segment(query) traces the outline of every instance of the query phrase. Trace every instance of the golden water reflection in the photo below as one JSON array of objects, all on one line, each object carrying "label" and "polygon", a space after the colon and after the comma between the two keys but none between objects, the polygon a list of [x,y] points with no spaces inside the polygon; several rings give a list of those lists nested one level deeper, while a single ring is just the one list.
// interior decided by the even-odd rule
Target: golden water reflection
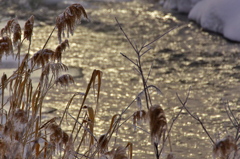
[{"label": "golden water reflection", "polygon": [[[191,85],[191,94],[187,106],[191,112],[201,118],[207,129],[213,138],[219,133],[224,137],[225,130],[232,131],[229,127],[230,123],[224,109],[222,99],[228,99],[232,108],[237,111],[239,99],[238,95],[239,89],[239,44],[228,42],[218,35],[214,35],[200,30],[195,24],[187,21],[185,15],[175,15],[161,11],[161,7],[150,4],[144,4],[135,2],[121,3],[108,3],[92,2],[92,7],[87,9],[91,21],[78,26],[74,36],[69,37],[70,47],[63,56],[63,62],[68,66],[78,69],[83,72],[83,77],[75,76],[75,85],[65,88],[57,88],[49,93],[46,99],[45,106],[54,107],[58,109],[56,114],[60,116],[63,112],[68,101],[75,92],[84,92],[92,72],[95,69],[100,69],[103,73],[102,86],[99,110],[96,123],[95,135],[98,136],[106,132],[111,120],[112,115],[119,113],[131,103],[131,102],[142,89],[140,78],[134,71],[132,64],[119,54],[121,52],[132,58],[135,54],[117,26],[114,18],[117,17],[130,38],[140,45],[145,42],[149,42],[172,27],[179,25],[183,25],[165,36],[153,45],[153,49],[143,57],[144,70],[147,72],[153,61],[153,69],[149,80],[149,84],[153,84],[160,88],[164,95],[161,96],[153,93],[153,103],[159,104],[163,105],[169,121],[180,109],[180,102],[177,100],[176,91],[183,100],[189,88]],[[186,159],[211,158],[211,143],[207,136],[199,124],[184,111],[175,123],[171,132],[171,137],[174,153],[178,159]],[[134,154],[134,158],[153,158],[153,148],[151,145],[149,135],[140,129],[134,130],[131,119],[118,131],[117,142],[126,146],[127,142],[133,142]],[[35,49],[32,53],[41,48],[41,44],[45,41],[53,26],[43,26],[35,29],[34,41],[38,41],[31,47]],[[71,104],[70,113],[75,117],[80,105],[81,97]],[[138,109],[135,103],[126,113],[124,117],[125,119]],[[57,45],[57,38],[55,33],[47,47],[53,47]],[[95,106],[94,98],[92,94],[86,104],[91,106]],[[66,125],[65,129],[71,129],[71,126]],[[142,127],[148,131],[147,124]],[[167,146],[165,152],[169,152]]]}]

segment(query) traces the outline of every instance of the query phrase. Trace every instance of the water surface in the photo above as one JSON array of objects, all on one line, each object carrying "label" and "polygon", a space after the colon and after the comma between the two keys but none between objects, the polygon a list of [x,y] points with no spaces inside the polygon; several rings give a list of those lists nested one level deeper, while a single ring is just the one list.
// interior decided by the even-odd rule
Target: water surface
[{"label": "water surface", "polygon": [[[75,80],[75,85],[64,88],[58,87],[50,92],[46,99],[45,106],[57,108],[56,115],[61,116],[68,101],[75,92],[84,92],[93,70],[99,68],[103,73],[99,112],[97,119],[97,126],[95,130],[96,136],[105,133],[113,115],[119,113],[128,106],[131,102],[142,89],[141,81],[139,76],[133,68],[133,65],[119,53],[124,53],[129,57],[135,59],[135,54],[116,23],[115,18],[120,22],[123,28],[130,38],[139,47],[144,43],[150,42],[171,28],[178,25],[180,26],[162,38],[151,46],[152,48],[143,58],[143,66],[146,77],[152,63],[153,67],[148,83],[159,87],[164,95],[158,95],[153,90],[152,95],[154,104],[160,104],[164,109],[170,124],[173,116],[177,114],[181,106],[176,96],[177,92],[182,99],[185,98],[188,90],[191,86],[191,93],[187,105],[190,111],[200,117],[210,134],[215,139],[220,133],[220,137],[224,137],[227,133],[231,133],[233,130],[227,116],[222,99],[229,100],[229,104],[237,117],[239,97],[238,95],[239,89],[239,67],[240,69],[239,57],[240,53],[239,44],[227,41],[222,36],[206,32],[202,30],[195,24],[187,20],[186,15],[175,13],[165,12],[160,6],[142,2],[102,2],[90,1],[86,7],[91,22],[84,21],[82,25],[78,26],[73,36],[69,38],[70,48],[63,54],[63,62],[68,66]],[[210,141],[198,122],[192,118],[184,111],[175,123],[171,132],[171,136],[173,151],[177,159],[184,159],[211,158],[211,152],[212,146]],[[154,158],[153,154],[154,152],[150,140],[149,134],[140,129],[134,130],[131,119],[118,131],[117,143],[125,145],[129,142],[133,142],[134,158]],[[35,27],[32,54],[42,47],[43,44],[53,27],[52,25]],[[80,106],[80,99],[73,102],[70,111],[75,116]],[[133,114],[138,108],[134,103],[123,117],[126,118]],[[48,48],[56,46],[58,41],[55,33],[51,39]],[[86,104],[90,106],[95,106],[95,101],[92,94]],[[143,130],[149,131],[147,125],[142,125]],[[71,126],[66,126],[66,130],[71,128]],[[166,154],[170,149],[166,148]],[[145,105],[142,106],[146,109]]]}]

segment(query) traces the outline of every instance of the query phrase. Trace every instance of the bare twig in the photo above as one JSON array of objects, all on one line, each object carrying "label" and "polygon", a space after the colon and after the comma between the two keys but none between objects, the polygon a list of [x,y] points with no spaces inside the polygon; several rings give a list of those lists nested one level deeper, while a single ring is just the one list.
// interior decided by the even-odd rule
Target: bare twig
[{"label": "bare twig", "polygon": [[[166,142],[169,137],[170,140],[170,133],[173,126],[175,122],[179,117],[185,107],[185,106],[187,103],[190,95],[191,87],[189,87],[189,88],[186,99],[185,100],[182,105],[181,109],[180,110],[177,114],[176,117],[172,118],[172,122],[168,130],[167,136],[166,137],[163,142],[162,149],[161,147],[160,154],[161,154],[164,148]],[[171,152],[172,150],[172,148],[170,147]]]},{"label": "bare twig", "polygon": [[194,116],[185,105],[180,98],[177,92],[176,94],[178,99],[182,105],[191,117],[195,119],[195,120],[199,122],[205,132],[211,141],[214,146],[215,144],[215,143],[211,136],[210,136],[209,132],[208,132],[203,124],[203,123],[198,116]]},{"label": "bare twig", "polygon": [[143,48],[150,46],[152,44],[157,41],[170,32],[175,29],[179,27],[180,26],[176,26],[172,28],[167,31],[161,35],[160,35],[155,39],[149,43],[143,46]]},{"label": "bare twig", "polygon": [[136,63],[127,56],[125,54],[121,53],[120,54],[132,63],[136,66],[138,67],[138,64]]}]

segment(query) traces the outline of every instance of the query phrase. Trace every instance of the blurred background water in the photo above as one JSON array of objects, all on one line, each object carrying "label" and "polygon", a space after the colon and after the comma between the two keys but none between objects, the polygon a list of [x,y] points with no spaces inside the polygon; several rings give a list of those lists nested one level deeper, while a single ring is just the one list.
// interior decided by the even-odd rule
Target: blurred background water
[{"label": "blurred background water", "polygon": [[[181,105],[177,98],[176,92],[183,100],[190,86],[191,92],[187,105],[189,110],[200,117],[212,137],[216,139],[234,131],[225,111],[223,101],[227,99],[232,110],[238,117],[239,111],[239,92],[240,66],[239,59],[240,51],[239,44],[228,41],[219,35],[203,31],[195,23],[188,21],[186,15],[173,12],[165,11],[159,4],[142,1],[122,1],[80,1],[87,11],[90,21],[84,21],[76,29],[74,35],[69,38],[70,46],[63,55],[63,63],[69,67],[69,73],[73,75],[75,84],[65,88],[57,87],[49,92],[44,104],[45,107],[58,110],[46,116],[61,116],[69,100],[75,92],[84,92],[93,70],[98,69],[103,72],[102,86],[100,97],[100,105],[96,123],[95,135],[98,136],[106,132],[112,116],[124,110],[142,89],[141,81],[131,63],[121,56],[120,52],[130,57],[135,58],[134,52],[117,25],[115,19],[116,17],[131,40],[140,47],[144,42],[150,42],[174,26],[181,26],[169,33],[151,46],[152,48],[143,58],[143,66],[146,76],[152,63],[153,67],[148,83],[160,88],[164,95],[159,95],[153,91],[153,104],[160,104],[164,109],[170,124],[172,117],[180,110]],[[212,145],[209,139],[197,121],[193,120],[184,110],[175,123],[171,133],[173,151],[177,159],[184,159],[211,158]],[[33,13],[28,10],[14,10],[10,7],[1,16],[1,28],[11,18],[16,16],[25,21],[31,13],[35,15],[36,26],[34,31],[31,54],[37,52],[43,45],[54,26],[54,18],[63,11],[64,5],[57,8],[42,6],[38,6]],[[131,119],[118,131],[117,143],[125,145],[129,142],[133,143],[134,158],[154,158],[154,151],[150,141],[149,134],[138,128],[135,132]],[[14,61],[9,57],[3,59],[0,65],[0,75],[4,72],[11,73],[14,69]],[[47,47],[53,49],[58,45],[57,34],[55,31]],[[81,102],[80,98],[71,105],[70,112],[75,116]],[[134,103],[124,116],[125,120],[139,109]],[[95,101],[92,94],[87,102],[88,106],[95,106]],[[147,125],[143,124],[142,129],[149,131]],[[71,129],[71,125],[65,125],[66,130]],[[33,79],[38,80],[34,75]]]}]

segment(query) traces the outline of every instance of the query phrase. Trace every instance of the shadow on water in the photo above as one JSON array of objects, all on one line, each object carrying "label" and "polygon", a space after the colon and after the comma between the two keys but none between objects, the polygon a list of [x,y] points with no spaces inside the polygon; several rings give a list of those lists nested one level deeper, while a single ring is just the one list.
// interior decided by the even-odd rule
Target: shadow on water
[{"label": "shadow on water", "polygon": [[[77,29],[74,36],[69,38],[70,47],[63,56],[63,62],[70,67],[70,71],[75,78],[75,85],[68,88],[57,88],[50,92],[46,100],[46,107],[54,107],[58,110],[53,113],[60,116],[64,110],[68,100],[75,91],[85,92],[84,91],[93,69],[99,69],[103,72],[103,76],[100,107],[97,123],[100,127],[96,132],[99,135],[105,132],[106,122],[109,122],[112,115],[122,111],[136,96],[141,90],[140,78],[133,70],[133,66],[119,54],[121,52],[131,57],[135,55],[116,24],[115,18],[116,16],[133,41],[139,45],[145,42],[149,42],[172,27],[178,25],[182,25],[162,38],[152,46],[152,50],[143,58],[144,68],[146,73],[153,62],[153,69],[148,82],[159,87],[164,95],[162,96],[154,95],[154,103],[162,105],[166,112],[169,121],[180,108],[180,104],[176,96],[176,92],[183,98],[185,97],[188,89],[191,85],[192,90],[187,106],[193,113],[200,116],[213,138],[218,134],[223,135],[232,131],[229,127],[230,123],[224,110],[222,99],[227,99],[234,112],[238,113],[237,109],[240,99],[238,95],[239,89],[240,74],[240,69],[239,57],[240,53],[239,44],[227,41],[218,35],[203,31],[195,24],[187,20],[186,15],[182,15],[166,12],[159,6],[147,3],[133,2],[103,2],[89,1],[89,7],[87,11],[91,21],[82,23]],[[183,112],[173,127],[171,135],[173,150],[178,159],[186,159],[211,158],[211,143],[199,124],[186,114],[188,113]],[[133,131],[132,121],[127,121],[126,126],[119,130],[118,141],[122,143],[132,142],[134,146],[134,158],[153,158],[153,151],[148,134],[141,130]],[[34,31],[34,37],[32,54],[38,50],[43,43],[53,27],[51,24],[37,27]],[[57,46],[56,33],[52,38],[48,47]],[[72,114],[74,115],[79,106],[76,101],[71,108]],[[125,117],[130,116],[137,108],[132,108],[127,113]],[[94,100],[87,102],[88,105],[94,104]],[[142,128],[148,129],[147,125]]]}]

